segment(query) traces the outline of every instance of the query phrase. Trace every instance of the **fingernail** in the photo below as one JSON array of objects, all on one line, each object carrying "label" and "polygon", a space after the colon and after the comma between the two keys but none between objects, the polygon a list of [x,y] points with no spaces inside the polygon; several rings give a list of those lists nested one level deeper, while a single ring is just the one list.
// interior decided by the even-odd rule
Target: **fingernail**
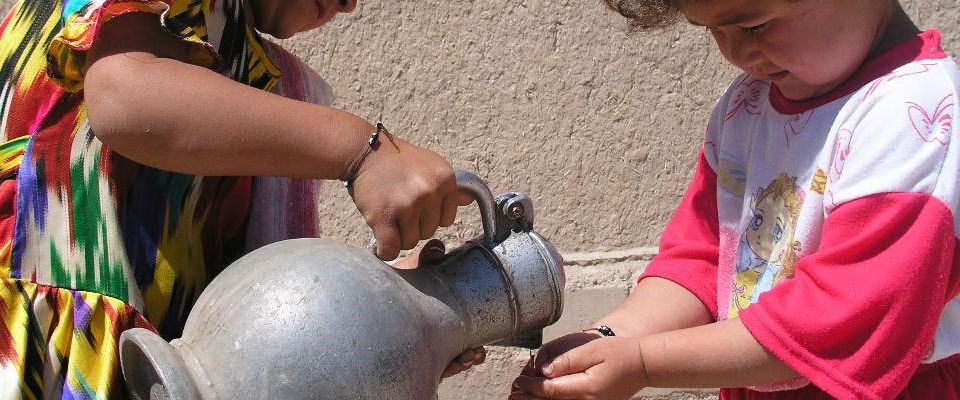
[{"label": "fingernail", "polygon": [[426,245],[431,247],[435,247],[443,249],[444,247],[443,241],[440,240],[435,238],[432,238],[427,241]]},{"label": "fingernail", "polygon": [[442,254],[445,252],[445,246],[440,241],[432,240],[426,244],[426,251]]},{"label": "fingernail", "polygon": [[542,372],[546,375],[551,373],[553,368],[553,362],[551,361],[543,366],[542,368]]}]

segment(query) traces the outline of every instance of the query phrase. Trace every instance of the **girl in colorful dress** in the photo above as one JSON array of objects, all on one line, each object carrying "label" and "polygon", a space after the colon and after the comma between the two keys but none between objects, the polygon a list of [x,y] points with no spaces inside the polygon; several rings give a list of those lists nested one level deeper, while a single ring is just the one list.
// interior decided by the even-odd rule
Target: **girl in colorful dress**
[{"label": "girl in colorful dress", "polygon": [[960,397],[960,251],[958,240],[960,205],[960,125],[953,120],[960,114],[960,68],[942,49],[938,31],[920,31],[895,0],[606,0],[611,7],[631,18],[638,29],[666,25],[679,17],[706,29],[728,61],[743,70],[714,107],[691,186],[661,238],[661,251],[647,267],[627,301],[584,332],[570,334],[545,345],[517,379],[511,399],[627,399],[644,387],[721,388],[720,399],[956,399]]},{"label": "girl in colorful dress", "polygon": [[191,306],[208,281],[243,252],[277,239],[315,235],[314,179],[341,179],[378,240],[378,256],[389,260],[454,221],[457,207],[470,201],[458,191],[451,166],[437,154],[408,143],[353,114],[324,105],[330,98],[324,82],[293,56],[261,37],[261,31],[282,39],[319,26],[356,7],[356,0],[19,0],[0,27],[0,113],[0,322],[0,398],[125,398],[117,357],[117,340],[121,332],[132,327],[153,328],[169,340],[178,336]]}]

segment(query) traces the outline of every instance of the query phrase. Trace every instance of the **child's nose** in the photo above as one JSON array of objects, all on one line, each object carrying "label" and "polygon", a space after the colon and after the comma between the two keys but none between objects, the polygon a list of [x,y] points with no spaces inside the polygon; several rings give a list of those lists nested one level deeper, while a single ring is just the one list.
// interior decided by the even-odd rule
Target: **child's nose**
[{"label": "child's nose", "polygon": [[732,62],[736,65],[744,69],[745,69],[761,61],[762,57],[762,53],[759,47],[753,40],[748,38],[744,39],[732,41],[729,51]]}]

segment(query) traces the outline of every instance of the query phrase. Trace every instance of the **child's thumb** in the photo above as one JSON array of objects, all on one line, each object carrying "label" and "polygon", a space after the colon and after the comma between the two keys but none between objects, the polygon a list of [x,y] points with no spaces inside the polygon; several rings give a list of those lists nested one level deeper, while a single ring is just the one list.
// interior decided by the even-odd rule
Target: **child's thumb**
[{"label": "child's thumb", "polygon": [[584,351],[584,346],[573,349],[555,358],[544,365],[542,371],[544,377],[553,378],[582,372],[599,362],[592,352]]}]

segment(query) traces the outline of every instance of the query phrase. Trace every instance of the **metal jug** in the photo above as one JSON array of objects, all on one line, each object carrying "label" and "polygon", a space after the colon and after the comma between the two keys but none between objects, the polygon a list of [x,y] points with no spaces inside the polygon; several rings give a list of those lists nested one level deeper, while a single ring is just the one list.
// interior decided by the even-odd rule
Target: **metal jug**
[{"label": "metal jug", "polygon": [[264,246],[239,259],[214,279],[199,297],[186,322],[182,337],[168,343],[148,329],[132,329],[121,334],[120,345],[122,372],[132,399],[387,399],[434,400],[444,367],[464,350],[535,332],[556,321],[561,314],[564,277],[561,257],[549,242],[533,231],[533,202],[524,194],[509,192],[494,198],[485,184],[473,174],[457,171],[458,186],[473,195],[481,209],[484,234],[455,249],[439,263],[412,270],[396,270],[365,250],[322,239],[293,239]]}]

